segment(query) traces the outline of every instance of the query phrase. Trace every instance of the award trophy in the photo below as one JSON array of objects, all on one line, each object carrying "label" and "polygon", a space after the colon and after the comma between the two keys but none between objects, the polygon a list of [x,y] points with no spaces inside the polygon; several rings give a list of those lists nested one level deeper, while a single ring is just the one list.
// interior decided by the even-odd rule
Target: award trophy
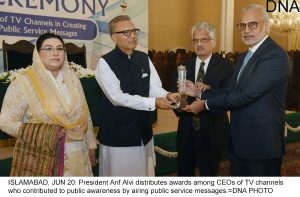
[{"label": "award trophy", "polygon": [[180,65],[179,67],[178,65],[178,76],[179,88],[180,98],[177,99],[175,107],[176,107],[176,109],[184,108],[187,104],[187,96],[185,92],[186,78],[187,71],[185,66]]}]

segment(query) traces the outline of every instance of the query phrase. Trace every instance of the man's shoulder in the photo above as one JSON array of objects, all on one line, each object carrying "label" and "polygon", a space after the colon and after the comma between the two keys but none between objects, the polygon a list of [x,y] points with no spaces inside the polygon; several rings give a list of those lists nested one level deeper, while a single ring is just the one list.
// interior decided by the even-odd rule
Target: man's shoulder
[{"label": "man's shoulder", "polygon": [[108,57],[114,55],[116,53],[116,49],[114,49],[110,51],[102,56],[103,57]]},{"label": "man's shoulder", "polygon": [[188,66],[193,66],[195,64],[196,60],[196,56],[194,57],[193,57],[189,59],[184,60],[179,63],[179,65]]},{"label": "man's shoulder", "polygon": [[134,54],[137,56],[142,57],[147,57],[148,59],[148,54],[142,51],[136,50],[134,50]]},{"label": "man's shoulder", "polygon": [[225,58],[221,55],[217,53],[213,53],[212,58],[211,56],[211,60],[215,61],[217,63],[222,65],[223,66],[233,66],[233,62],[230,60],[226,58]]},{"label": "man's shoulder", "polygon": [[218,53],[213,53],[211,59],[213,59],[221,61],[226,61],[229,60],[223,57],[223,56]]},{"label": "man's shoulder", "polygon": [[260,52],[262,55],[263,56],[270,56],[277,55],[284,56],[288,57],[287,56],[286,50],[282,48],[279,44],[275,42],[272,38],[268,37],[264,43],[262,43],[262,50],[261,48]]},{"label": "man's shoulder", "polygon": [[265,45],[267,49],[264,50],[277,50],[283,52],[285,52],[285,50],[276,42],[270,37],[268,37],[262,45],[263,46]]},{"label": "man's shoulder", "polygon": [[134,53],[146,55],[148,56],[148,54],[142,51],[138,50],[134,50]]}]

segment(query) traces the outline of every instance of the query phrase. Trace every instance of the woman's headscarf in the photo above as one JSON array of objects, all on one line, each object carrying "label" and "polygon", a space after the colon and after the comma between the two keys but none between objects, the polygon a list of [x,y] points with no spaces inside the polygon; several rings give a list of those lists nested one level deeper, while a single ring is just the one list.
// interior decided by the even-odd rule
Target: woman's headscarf
[{"label": "woman's headscarf", "polygon": [[[67,55],[65,55],[65,60],[61,70],[63,74],[63,83],[65,83],[67,87],[69,95],[71,99],[71,104],[68,104],[59,91],[47,72],[47,71],[39,56],[37,49],[35,47],[33,54],[33,63],[31,69],[27,70],[17,78],[22,86],[28,99],[28,102],[35,119],[42,123],[48,121],[40,114],[43,110],[49,116],[54,123],[60,125],[68,130],[67,133],[67,139],[82,140],[87,129],[88,119],[87,105],[83,91],[81,86],[77,83],[81,83],[75,73],[70,70],[67,59]],[[29,88],[33,88],[34,94],[30,93]],[[29,82],[26,82],[25,78],[29,79]]]}]

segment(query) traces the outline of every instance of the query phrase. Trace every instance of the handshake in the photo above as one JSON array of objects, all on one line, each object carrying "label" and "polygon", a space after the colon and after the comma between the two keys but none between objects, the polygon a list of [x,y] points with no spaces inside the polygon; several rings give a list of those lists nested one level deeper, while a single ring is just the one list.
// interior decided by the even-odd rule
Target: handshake
[{"label": "handshake", "polygon": [[[168,98],[156,98],[155,106],[160,109],[174,109],[182,111],[189,112],[196,114],[205,110],[206,109],[204,100],[196,100],[190,104],[187,103],[187,96],[193,97],[200,98],[202,93],[206,90],[210,89],[210,86],[205,84],[201,82],[196,82],[195,85],[192,81],[186,80],[185,89],[184,93],[168,93],[166,97]],[[179,87],[179,83],[177,83],[178,89]]]}]

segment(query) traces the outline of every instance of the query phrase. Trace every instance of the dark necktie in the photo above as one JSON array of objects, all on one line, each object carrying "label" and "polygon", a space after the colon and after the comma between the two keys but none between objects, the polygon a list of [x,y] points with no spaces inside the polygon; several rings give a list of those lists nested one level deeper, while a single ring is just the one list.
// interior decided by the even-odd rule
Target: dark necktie
[{"label": "dark necktie", "polygon": [[[205,62],[201,62],[200,65],[197,76],[196,81],[197,82],[203,82],[204,77],[205,73],[204,72],[204,68]],[[193,119],[192,123],[195,130],[199,130],[200,128],[200,118],[199,114],[195,114],[193,115]]]},{"label": "dark necktie", "polygon": [[204,68],[205,62],[201,62],[200,65],[197,76],[196,81],[197,82],[203,82],[204,77],[205,73],[204,72]]}]

